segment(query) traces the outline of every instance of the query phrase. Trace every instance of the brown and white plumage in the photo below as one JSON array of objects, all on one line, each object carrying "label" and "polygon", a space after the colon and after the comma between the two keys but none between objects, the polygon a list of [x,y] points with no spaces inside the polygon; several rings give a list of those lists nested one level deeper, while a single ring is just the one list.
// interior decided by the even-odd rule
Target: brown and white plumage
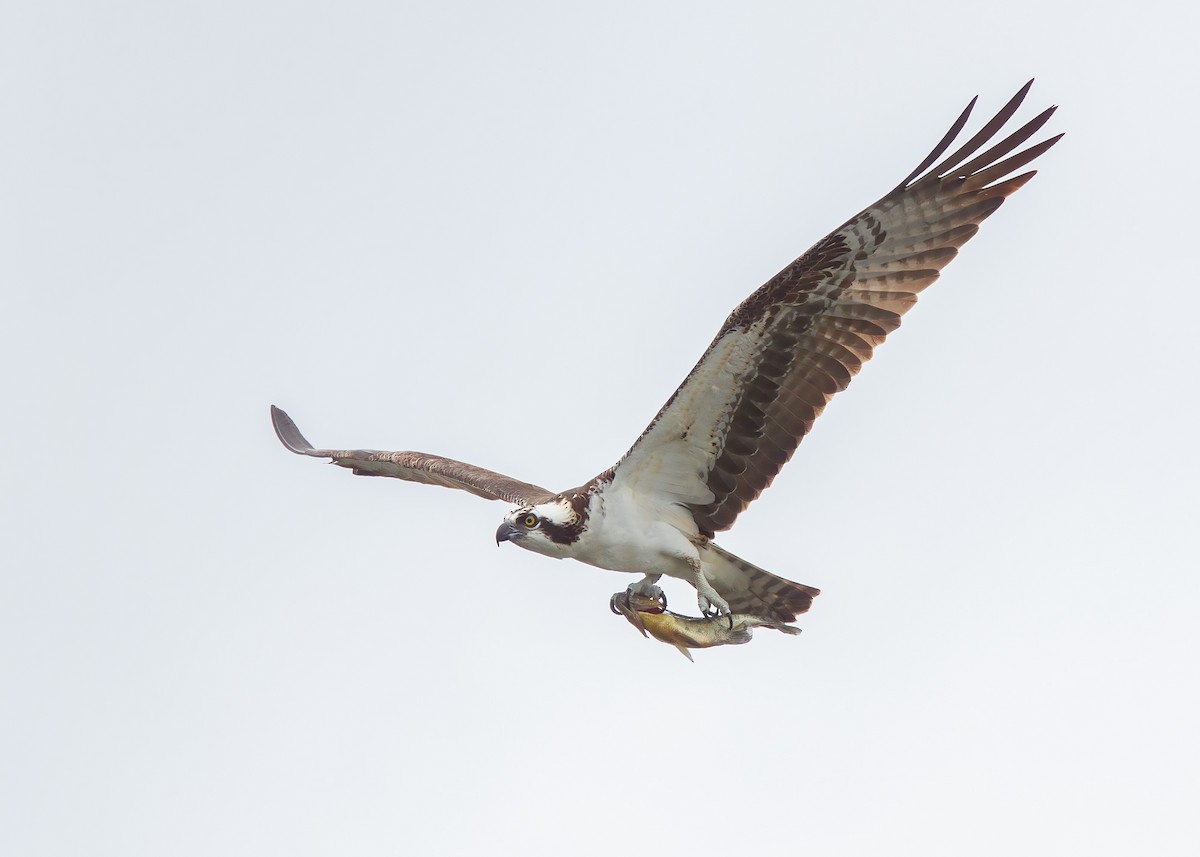
[{"label": "brown and white plumage", "polygon": [[[931,170],[924,172],[950,145],[968,119],[974,99],[934,151],[897,188],[829,234],[735,308],[700,361],[617,468],[618,478],[626,466],[636,470],[680,445],[687,465],[674,474],[683,484],[673,483],[676,498],[690,507],[702,532],[710,536],[731,526],[739,513],[770,484],[834,394],[844,389],[924,290],[1003,201],[1032,177],[1034,171],[1008,177],[1052,146],[1062,134],[1001,161],[1039,130],[1056,109],[1049,108],[980,156],[968,161],[999,132],[1027,94],[1032,80],[973,138]],[[710,395],[715,378],[724,395]]]},{"label": "brown and white plumage", "polygon": [[1053,106],[997,141],[1029,90],[1031,80],[984,127],[945,159],[976,103],[972,101],[932,153],[895,189],[832,232],[742,302],[728,317],[699,362],[620,462],[581,487],[558,494],[472,465],[415,452],[313,450],[287,415],[272,406],[272,418],[280,440],[293,452],[326,459],[364,475],[380,475],[455,488],[515,504],[496,537],[556,558],[573,558],[600,567],[646,575],[636,588],[648,593],[662,574],[686,579],[698,589],[701,609],[750,614],[788,623],[807,610],[818,590],[781,578],[725,552],[710,541],[771,483],[834,394],[844,389],[913,304],[991,214],[1035,173],[1019,171],[1056,143],[1060,135],[1020,150],[1054,113]]},{"label": "brown and white plumage", "polygon": [[451,459],[417,452],[387,452],[371,450],[345,450],[315,449],[300,432],[293,420],[282,410],[272,405],[271,412],[273,426],[281,443],[292,452],[318,458],[329,458],[332,463],[351,469],[354,475],[382,476],[464,490],[485,499],[500,500],[524,506],[548,501],[554,498],[554,492],[486,469]]}]

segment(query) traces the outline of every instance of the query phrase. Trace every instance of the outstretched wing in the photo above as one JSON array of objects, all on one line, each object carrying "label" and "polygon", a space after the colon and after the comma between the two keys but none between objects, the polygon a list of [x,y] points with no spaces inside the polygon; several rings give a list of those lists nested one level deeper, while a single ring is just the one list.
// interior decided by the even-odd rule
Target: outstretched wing
[{"label": "outstretched wing", "polygon": [[316,449],[305,439],[292,419],[283,410],[271,405],[272,424],[281,443],[292,452],[313,457],[331,459],[334,464],[351,469],[355,475],[382,476],[464,490],[486,499],[506,501],[515,505],[528,506],[545,502],[555,496],[554,492],[485,469],[451,459],[411,451],[389,452],[369,450],[339,450]]},{"label": "outstretched wing", "polygon": [[1055,144],[1062,134],[1010,156],[1044,125],[1056,108],[1051,107],[980,154],[999,134],[1029,91],[1031,80],[997,115],[959,149],[934,166],[962,130],[975,103],[974,98],[931,154],[894,190],[831,233],[760,288],[733,311],[696,367],[613,471],[612,479],[663,505],[682,504],[692,512],[700,532],[710,536],[731,526],[739,513],[764,490],[787,461],[832,396],[844,388],[926,288],[1001,203],[1034,175],[1033,171],[1011,176]]}]

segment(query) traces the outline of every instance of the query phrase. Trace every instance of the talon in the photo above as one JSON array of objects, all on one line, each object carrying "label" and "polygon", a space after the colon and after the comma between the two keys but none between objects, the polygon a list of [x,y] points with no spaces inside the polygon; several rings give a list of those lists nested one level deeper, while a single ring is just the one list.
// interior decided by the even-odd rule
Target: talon
[{"label": "talon", "polygon": [[647,586],[642,582],[638,584],[632,584],[626,589],[624,602],[627,607],[635,611],[656,614],[660,614],[666,611],[667,600],[665,594],[658,586],[651,584]]},{"label": "talon", "polygon": [[641,632],[644,637],[648,637],[649,635],[641,618],[640,612],[632,607],[629,592],[616,592],[610,599],[610,609],[614,614],[623,616],[637,629]]}]

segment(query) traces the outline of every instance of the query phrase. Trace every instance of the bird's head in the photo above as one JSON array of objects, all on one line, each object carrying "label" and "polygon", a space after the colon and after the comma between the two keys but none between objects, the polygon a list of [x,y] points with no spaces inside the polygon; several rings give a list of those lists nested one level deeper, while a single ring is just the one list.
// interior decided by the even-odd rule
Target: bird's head
[{"label": "bird's head", "polygon": [[583,529],[582,517],[568,498],[560,497],[544,503],[516,508],[507,513],[496,533],[497,544],[508,541],[528,550],[558,558],[565,556]]}]

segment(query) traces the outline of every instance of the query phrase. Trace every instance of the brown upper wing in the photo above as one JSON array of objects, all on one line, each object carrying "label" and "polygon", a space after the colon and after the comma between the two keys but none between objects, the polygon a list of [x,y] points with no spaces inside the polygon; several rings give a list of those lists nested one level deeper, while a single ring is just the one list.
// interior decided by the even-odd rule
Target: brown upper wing
[{"label": "brown upper wing", "polygon": [[844,388],[926,288],[1001,203],[1034,175],[1033,171],[1012,175],[1054,145],[1062,134],[1011,155],[1045,124],[1056,108],[1049,108],[1008,136],[993,144],[1028,92],[1031,80],[997,115],[959,149],[934,166],[962,130],[976,101],[972,100],[933,152],[894,190],[831,233],[751,295],[733,311],[703,357],[613,473],[614,481],[622,480],[665,505],[681,504],[690,509],[700,532],[710,535],[731,526],[738,514],[770,484],[833,395]]},{"label": "brown upper wing", "polygon": [[464,490],[486,499],[499,500],[522,506],[535,505],[555,497],[554,493],[546,489],[459,461],[412,451],[389,452],[369,450],[339,450],[316,449],[305,439],[292,419],[283,410],[271,405],[272,424],[279,439],[286,448],[295,453],[320,458],[327,458],[337,465],[351,469],[355,475],[385,476]]}]

